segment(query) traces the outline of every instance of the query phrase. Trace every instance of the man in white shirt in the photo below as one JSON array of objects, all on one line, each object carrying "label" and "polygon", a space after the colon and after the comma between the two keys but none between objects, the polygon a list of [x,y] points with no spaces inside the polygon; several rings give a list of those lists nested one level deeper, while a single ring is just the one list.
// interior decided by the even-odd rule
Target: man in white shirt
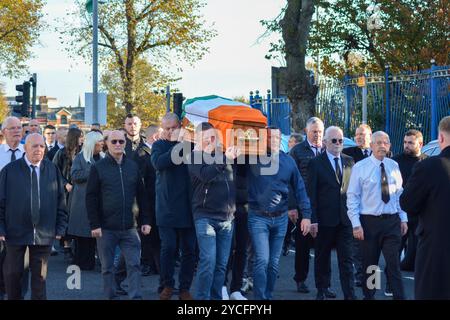
[{"label": "man in white shirt", "polygon": [[398,251],[401,244],[401,236],[407,232],[407,215],[400,207],[399,198],[403,190],[402,185],[402,177],[397,163],[386,156],[390,148],[389,136],[385,132],[379,131],[372,135],[371,145],[372,155],[367,158],[356,163],[353,168],[347,193],[347,199],[348,215],[353,227],[353,236],[362,241],[363,263],[364,276],[363,281],[363,291],[365,299],[374,299],[375,289],[371,287],[372,283],[367,283],[368,278],[374,270],[368,269],[368,267],[378,265],[380,253],[383,252],[390,279],[394,299],[405,299],[400,267],[400,262]]},{"label": "man in white shirt", "polygon": [[4,121],[2,125],[2,132],[5,138],[5,144],[0,146],[0,171],[6,165],[12,161],[19,159],[23,156],[24,150],[23,146],[20,143],[22,135],[22,127],[21,123],[19,119],[15,117],[7,117]]}]

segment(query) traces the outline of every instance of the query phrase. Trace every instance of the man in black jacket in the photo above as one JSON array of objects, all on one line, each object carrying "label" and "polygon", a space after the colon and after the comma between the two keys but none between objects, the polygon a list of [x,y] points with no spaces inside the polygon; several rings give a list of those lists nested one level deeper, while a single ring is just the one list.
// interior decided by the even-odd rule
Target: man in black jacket
[{"label": "man in black jacket", "polygon": [[196,146],[191,155],[188,167],[192,182],[193,190],[192,203],[195,227],[200,254],[197,275],[197,300],[222,300],[222,287],[224,283],[226,269],[232,241],[234,213],[236,209],[236,190],[234,180],[234,172],[232,164],[239,154],[237,147],[229,147],[225,152],[225,157],[217,147],[217,135],[213,126],[206,121],[198,125],[195,132]]},{"label": "man in black jacket", "polygon": [[52,244],[54,239],[59,239],[64,235],[67,224],[67,214],[61,174],[54,164],[47,160],[43,160],[45,147],[44,138],[39,134],[35,133],[27,136],[25,146],[26,153],[24,157],[5,166],[0,175],[0,241],[6,241],[7,252],[5,264],[5,280],[7,297],[11,300],[22,299],[22,280],[24,268],[24,257],[27,246],[29,250],[31,275],[31,299],[41,300],[46,299],[46,288],[45,284],[48,258],[50,254]]},{"label": "man in black jacket", "polygon": [[101,260],[105,294],[108,299],[113,299],[117,298],[114,281],[113,270],[113,264],[115,249],[118,244],[125,258],[129,283],[128,295],[132,299],[142,299],[141,290],[140,249],[140,240],[136,228],[137,222],[132,210],[133,203],[136,197],[139,207],[139,224],[143,234],[148,234],[150,230],[150,216],[148,212],[148,204],[141,175],[137,164],[124,156],[125,137],[122,131],[112,131],[108,137],[108,153],[105,158],[97,162],[92,166],[87,186],[86,199],[86,206],[93,236],[97,239],[98,252]]},{"label": "man in black jacket", "polygon": [[131,114],[127,114],[127,115],[124,121],[124,128],[126,132],[126,138],[125,153],[127,157],[134,160],[137,156],[136,150],[145,145],[145,137],[140,135],[141,125],[141,121],[139,117],[135,115]]},{"label": "man in black jacket", "polygon": [[141,240],[141,253],[142,275],[146,276],[160,273],[160,245],[159,232],[155,222],[155,193],[156,173],[151,161],[152,144],[154,143],[159,132],[159,127],[155,125],[150,125],[146,131],[146,143],[136,150],[136,160],[139,166],[140,171],[143,178],[147,197],[149,198],[149,210],[152,222],[151,229],[151,233],[148,235],[143,235],[140,232]]},{"label": "man in black jacket", "polygon": [[189,290],[194,276],[195,262],[196,236],[192,218],[191,205],[191,185],[187,165],[181,160],[192,152],[189,146],[187,154],[183,150],[183,130],[180,130],[180,124],[177,114],[169,113],[163,117],[161,124],[162,130],[161,139],[152,144],[151,160],[156,172],[156,222],[158,226],[161,240],[161,275],[164,288],[160,294],[160,300],[169,300],[172,296],[175,283],[174,277],[175,258],[177,247],[177,238],[178,236],[181,252],[181,263],[179,275],[179,297],[183,300],[192,300]]},{"label": "man in black jacket", "polygon": [[[294,146],[289,153],[294,159],[296,163],[305,184],[307,184],[308,178],[308,164],[311,159],[323,153],[322,141],[324,130],[324,126],[323,121],[316,117],[308,118],[306,129],[306,140]],[[305,283],[309,272],[309,268],[310,250],[313,246],[313,239],[309,233],[305,235],[299,232],[300,228],[298,222],[302,220],[302,212],[298,210],[298,216],[290,209],[297,209],[295,201],[290,201],[289,205],[290,213],[289,218],[297,227],[295,234],[295,274],[294,279],[297,285],[297,291],[301,293],[308,293],[309,289]],[[294,199],[291,192],[290,200]]]},{"label": "man in black jacket", "polygon": [[442,119],[439,124],[439,136],[438,141],[441,152],[439,156],[429,158],[417,163],[400,198],[400,206],[411,216],[418,216],[419,221],[416,233],[419,238],[415,263],[415,299],[436,300],[450,300],[450,221],[449,208],[450,182],[450,115]]},{"label": "man in black jacket", "polygon": [[353,270],[351,257],[352,233],[352,227],[347,215],[346,194],[352,167],[354,163],[352,158],[342,154],[343,142],[343,133],[340,127],[332,127],[326,129],[324,140],[326,151],[309,162],[308,169],[308,194],[310,198],[312,211],[312,217],[311,234],[316,237],[315,248],[315,276],[317,292],[316,300],[324,300],[327,292],[330,297],[329,291],[331,276],[331,251],[335,243],[336,245],[341,286],[345,300],[355,300],[353,277]]},{"label": "man in black jacket", "polygon": [[[413,170],[415,164],[427,158],[427,155],[420,152],[423,145],[423,136],[421,132],[417,130],[412,129],[405,132],[404,143],[404,152],[392,158],[398,163],[402,175],[403,183],[403,187],[405,187]],[[416,256],[416,251],[418,239],[415,233],[418,223],[418,218],[413,215],[408,215],[408,231],[406,235],[402,237],[402,244],[400,250],[401,251],[405,248],[405,255],[400,265],[401,270],[408,271],[414,271],[414,264]]]}]

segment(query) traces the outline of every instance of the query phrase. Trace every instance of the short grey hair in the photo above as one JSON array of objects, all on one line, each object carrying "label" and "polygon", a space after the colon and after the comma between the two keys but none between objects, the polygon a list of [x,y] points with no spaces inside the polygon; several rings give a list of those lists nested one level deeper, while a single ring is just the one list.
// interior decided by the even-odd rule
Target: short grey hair
[{"label": "short grey hair", "polygon": [[343,132],[341,128],[336,126],[331,126],[329,127],[325,130],[324,139],[328,139],[329,134],[333,131],[337,131],[341,133],[343,137]]},{"label": "short grey hair", "polygon": [[30,133],[32,134],[28,134],[25,140],[25,145],[27,145],[30,139],[31,139],[37,136],[43,139],[44,143],[45,141],[45,140],[43,136],[39,133]]},{"label": "short grey hair", "polygon": [[173,113],[166,113],[163,117],[161,121],[175,121],[180,122],[180,120],[177,114]]},{"label": "short grey hair", "polygon": [[2,125],[1,129],[4,130],[12,120],[16,120],[20,122],[20,119],[16,117],[12,116],[9,116],[5,118],[2,124]]},{"label": "short grey hair", "polygon": [[386,132],[382,131],[376,131],[376,132],[372,134],[371,140],[372,144],[373,142],[374,144],[377,139],[377,138],[382,137],[386,137],[389,143],[390,143],[390,139],[388,134]]},{"label": "short grey hair", "polygon": [[324,124],[322,120],[320,118],[316,117],[312,117],[308,119],[306,123],[306,129],[308,130],[309,127],[314,124],[322,124],[320,125],[324,126]]}]

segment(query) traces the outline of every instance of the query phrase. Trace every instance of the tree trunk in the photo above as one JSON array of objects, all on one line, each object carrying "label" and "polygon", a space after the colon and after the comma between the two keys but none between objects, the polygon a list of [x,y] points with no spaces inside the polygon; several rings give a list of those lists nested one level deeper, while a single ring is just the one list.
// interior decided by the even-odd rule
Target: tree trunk
[{"label": "tree trunk", "polygon": [[310,71],[306,70],[305,64],[305,60],[308,40],[312,17],[314,12],[314,0],[287,0],[288,4],[283,18],[280,22],[282,30],[282,34],[285,45],[285,51],[287,67],[287,72],[285,81],[288,97],[292,106],[293,130],[298,132],[305,128],[306,124],[306,120],[315,114],[315,99],[318,89],[313,83]]}]

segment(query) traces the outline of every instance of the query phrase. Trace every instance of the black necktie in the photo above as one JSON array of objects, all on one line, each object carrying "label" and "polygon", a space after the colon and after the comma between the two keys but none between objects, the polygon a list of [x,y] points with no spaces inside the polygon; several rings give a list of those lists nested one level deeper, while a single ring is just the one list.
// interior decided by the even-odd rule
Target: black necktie
[{"label": "black necktie", "polygon": [[13,149],[9,149],[11,152],[11,159],[10,161],[12,162],[16,160],[15,152],[19,150],[18,149],[12,150]]},{"label": "black necktie", "polygon": [[31,181],[31,212],[32,222],[35,227],[38,224],[39,220],[39,196],[38,181],[36,169],[36,166],[31,165],[32,170]]},{"label": "black necktie", "polygon": [[369,155],[369,150],[367,149],[365,149],[363,153],[365,158],[367,158]]},{"label": "black necktie", "polygon": [[315,146],[312,146],[312,147],[314,150],[315,156],[318,156],[321,152],[319,148]]},{"label": "black necktie", "polygon": [[335,165],[336,171],[335,169],[337,180],[338,178],[339,183],[342,183],[342,174],[341,169],[339,165],[339,158],[337,157],[334,158]]},{"label": "black necktie", "polygon": [[388,181],[384,165],[384,163],[382,163],[380,164],[381,170],[381,186],[382,196],[382,200],[384,203],[388,203],[390,201],[389,188]]}]

